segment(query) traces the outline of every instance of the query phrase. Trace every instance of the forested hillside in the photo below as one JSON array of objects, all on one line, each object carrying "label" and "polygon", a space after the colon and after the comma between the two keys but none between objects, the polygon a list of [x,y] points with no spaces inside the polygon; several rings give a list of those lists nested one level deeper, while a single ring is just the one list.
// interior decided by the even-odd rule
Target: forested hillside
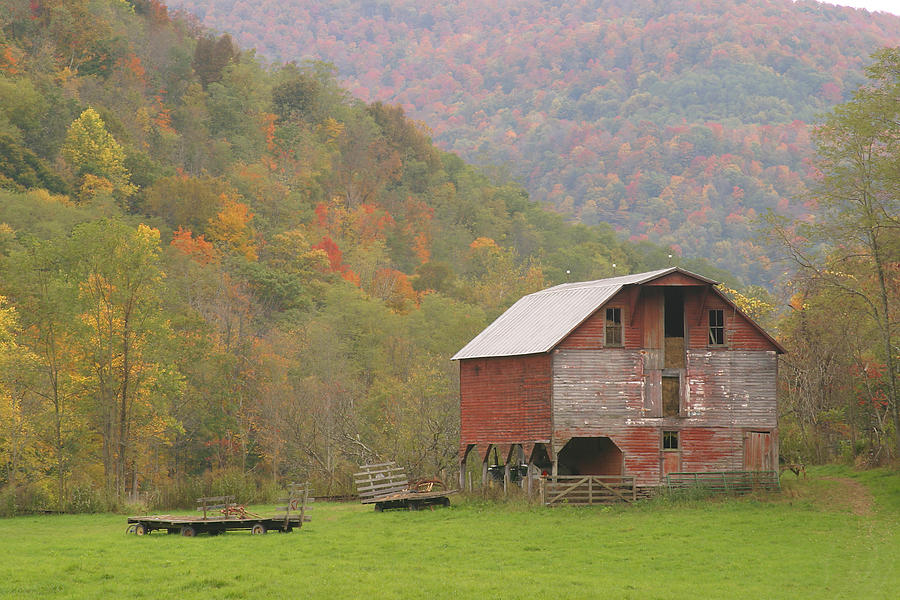
[{"label": "forested hillside", "polygon": [[[397,459],[413,476],[432,475],[455,464],[459,440],[456,366],[448,358],[519,295],[556,283],[679,265],[721,280],[728,275],[649,243],[624,241],[610,226],[573,224],[537,205],[518,184],[482,172],[432,145],[427,129],[393,105],[360,101],[338,85],[330,67],[322,63],[268,64],[250,50],[175,17],[157,0],[37,0],[0,4],[0,514],[34,510],[97,510],[120,504],[128,494],[167,508],[210,492],[236,494],[246,501],[268,497],[267,489],[290,479],[311,479],[318,494],[347,492],[357,463]],[[898,308],[897,107],[900,55],[883,51],[860,92],[820,131],[810,207],[820,216],[808,222],[772,222],[773,253],[780,243],[805,275],[793,282],[789,314],[775,312],[762,289],[738,301],[782,337],[790,349],[783,380],[782,450],[792,456],[827,460],[839,454],[875,462],[896,453],[896,316]],[[868,161],[848,170],[845,157],[867,146]],[[790,135],[773,125],[772,136]]]},{"label": "forested hillside", "polygon": [[170,5],[191,11],[204,25],[225,31],[269,57],[285,60],[311,58],[332,62],[351,93],[365,100],[398,103],[431,128],[439,145],[475,163],[500,166],[520,179],[535,200],[552,203],[561,213],[588,223],[606,222],[635,240],[650,240],[691,256],[704,256],[752,283],[771,282],[770,253],[753,239],[750,222],[768,208],[795,215],[808,211],[801,200],[810,152],[810,123],[836,103],[846,100],[863,79],[862,69],[877,48],[900,43],[900,17],[826,5],[806,0],[695,0],[687,3],[664,0],[514,0],[426,3],[410,0],[287,0],[252,2],[237,0],[171,0]]},{"label": "forested hillside", "polygon": [[[624,242],[609,227],[573,225],[542,209],[516,184],[490,178],[432,145],[426,130],[396,107],[358,101],[336,84],[331,68],[319,63],[266,66],[253,52],[171,16],[157,0],[36,0],[0,6],[0,510],[96,508],[136,490],[195,496],[200,479],[229,482],[312,478],[321,494],[347,491],[354,465],[367,460],[397,459],[414,474],[433,474],[454,463],[458,440],[456,374],[449,357],[519,295],[568,279],[588,279],[668,265],[663,248]],[[681,263],[719,277],[701,264]]]}]

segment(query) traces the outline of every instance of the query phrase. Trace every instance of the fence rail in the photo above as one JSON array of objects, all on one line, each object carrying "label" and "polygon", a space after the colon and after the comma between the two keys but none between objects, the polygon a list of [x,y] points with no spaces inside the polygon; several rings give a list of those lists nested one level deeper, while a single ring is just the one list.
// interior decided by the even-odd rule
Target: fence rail
[{"label": "fence rail", "polygon": [[545,477],[541,479],[541,498],[544,505],[552,506],[561,504],[580,505],[607,504],[621,502],[634,502],[637,497],[637,491],[634,484],[634,477],[627,476],[598,476],[594,475],[580,476],[567,476]]},{"label": "fence rail", "polygon": [[695,488],[712,493],[733,494],[747,493],[757,490],[777,491],[780,487],[778,471],[722,471],[720,472],[686,472],[668,473],[667,478],[667,487],[671,490],[681,490]]}]

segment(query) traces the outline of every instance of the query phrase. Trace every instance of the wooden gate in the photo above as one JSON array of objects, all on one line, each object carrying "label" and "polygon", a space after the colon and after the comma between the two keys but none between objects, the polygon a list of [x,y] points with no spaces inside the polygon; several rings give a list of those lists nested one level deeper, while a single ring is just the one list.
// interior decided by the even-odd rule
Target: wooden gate
[{"label": "wooden gate", "polygon": [[588,475],[586,476],[568,476],[546,477],[541,479],[541,493],[542,503],[549,506],[562,504],[579,505],[606,504],[620,502],[633,502],[636,498],[636,491],[634,483],[634,477],[626,476]]}]

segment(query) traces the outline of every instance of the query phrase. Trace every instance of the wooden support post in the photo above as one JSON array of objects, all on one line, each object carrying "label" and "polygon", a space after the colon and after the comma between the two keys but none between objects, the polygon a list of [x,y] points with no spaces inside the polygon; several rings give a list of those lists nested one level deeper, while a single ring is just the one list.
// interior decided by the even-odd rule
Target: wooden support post
[{"label": "wooden support post", "polygon": [[489,485],[488,458],[485,458],[482,464],[482,476],[481,483],[482,489],[487,488]]},{"label": "wooden support post", "polygon": [[459,483],[460,489],[464,489],[466,482],[466,472],[467,458],[463,457],[459,462]]},{"label": "wooden support post", "polygon": [[507,494],[510,481],[510,467],[508,459],[504,467],[504,475],[503,488],[504,494]]}]

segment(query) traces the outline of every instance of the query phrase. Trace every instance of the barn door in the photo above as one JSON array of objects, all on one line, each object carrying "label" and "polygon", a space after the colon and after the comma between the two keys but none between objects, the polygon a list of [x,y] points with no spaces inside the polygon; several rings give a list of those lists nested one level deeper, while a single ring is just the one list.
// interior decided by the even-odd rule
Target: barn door
[{"label": "barn door", "polygon": [[661,446],[661,479],[664,483],[668,474],[682,471],[681,460],[681,448],[680,431],[662,431]]},{"label": "barn door", "polygon": [[670,473],[681,472],[681,451],[667,451],[663,452],[662,471],[663,477]]},{"label": "barn door", "polygon": [[772,443],[772,435],[768,432],[749,432],[745,438],[744,457],[744,465],[746,470],[755,471],[770,471],[774,470],[773,452]]}]

